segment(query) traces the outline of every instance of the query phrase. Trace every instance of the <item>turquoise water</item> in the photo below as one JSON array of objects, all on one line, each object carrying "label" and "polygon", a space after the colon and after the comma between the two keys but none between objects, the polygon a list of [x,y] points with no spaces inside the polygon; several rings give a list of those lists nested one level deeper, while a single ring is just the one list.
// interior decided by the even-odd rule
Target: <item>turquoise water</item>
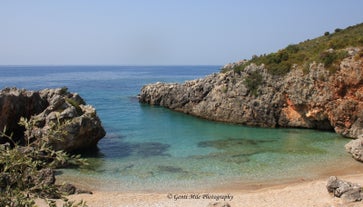
[{"label": "turquoise water", "polygon": [[63,170],[59,172],[61,177],[77,181],[91,187],[106,190],[152,190],[208,188],[218,186],[227,186],[234,182],[266,182],[278,179],[309,179],[334,168],[334,164],[338,159],[348,164],[351,158],[344,151],[344,144],[348,141],[334,133],[299,129],[263,129],[212,122],[175,112],[159,107],[139,104],[136,97],[143,85],[159,81],[166,82],[180,82],[201,77],[219,70],[219,66],[155,66],[151,67],[141,66],[134,67],[118,66],[10,66],[0,66],[1,75],[0,88],[15,86],[19,88],[37,89],[67,86],[70,91],[79,93],[89,104],[95,106],[107,132],[106,137],[99,142],[99,152],[88,156],[90,166],[85,169]]}]

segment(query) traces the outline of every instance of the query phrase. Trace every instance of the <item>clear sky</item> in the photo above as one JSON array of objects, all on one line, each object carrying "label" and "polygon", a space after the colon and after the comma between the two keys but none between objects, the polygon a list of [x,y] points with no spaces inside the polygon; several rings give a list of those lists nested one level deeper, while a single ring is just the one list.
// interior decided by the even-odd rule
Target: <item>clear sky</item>
[{"label": "clear sky", "polygon": [[243,59],[249,59],[252,55],[272,52],[282,48],[289,44],[296,43],[322,35],[326,31],[332,32],[337,28],[343,28],[363,22],[363,0],[223,0],[61,0],[57,1],[47,0],[0,0],[0,65],[221,65]]}]

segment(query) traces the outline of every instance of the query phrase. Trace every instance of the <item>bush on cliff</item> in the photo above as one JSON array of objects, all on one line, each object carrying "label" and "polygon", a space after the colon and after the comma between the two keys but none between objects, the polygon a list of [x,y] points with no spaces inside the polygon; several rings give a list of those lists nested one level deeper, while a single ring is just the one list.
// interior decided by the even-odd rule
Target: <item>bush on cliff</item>
[{"label": "bush on cliff", "polygon": [[[242,65],[238,65],[232,68],[235,72],[243,71],[246,67],[252,63],[259,65],[264,64],[268,72],[273,75],[283,76],[288,73],[293,65],[299,66],[300,68],[304,68],[304,66],[313,62],[321,63],[325,64],[326,69],[333,73],[337,69],[337,65],[347,54],[343,49],[350,47],[363,47],[363,23],[343,29],[336,30],[335,33],[331,34],[329,32],[325,32],[324,36],[319,37],[311,40],[307,40],[298,44],[292,44],[283,49],[282,49],[277,52],[259,56],[255,55],[248,61],[245,61]],[[329,50],[333,50],[332,54],[326,54]]]},{"label": "bush on cliff", "polygon": [[244,83],[249,90],[252,95],[256,96],[258,95],[258,88],[261,84],[263,79],[262,75],[257,71],[255,71],[247,77],[245,79]]},{"label": "bush on cliff", "polygon": [[[69,201],[65,198],[60,186],[55,184],[54,169],[61,166],[67,166],[72,165],[79,166],[87,164],[85,160],[81,159],[79,155],[70,155],[62,151],[55,151],[48,143],[49,139],[54,139],[60,134],[64,133],[61,129],[61,124],[55,125],[54,126],[46,139],[35,140],[35,141],[27,139],[24,147],[13,141],[13,137],[5,134],[6,128],[0,135],[7,138],[9,142],[0,146],[0,206],[19,207],[26,207],[35,206],[35,198],[43,198],[51,207],[56,206],[55,201],[50,199],[57,199],[62,198],[64,202],[63,206],[86,206],[83,201],[77,203]],[[27,129],[33,128],[33,123],[22,118],[19,124],[23,126]]]}]

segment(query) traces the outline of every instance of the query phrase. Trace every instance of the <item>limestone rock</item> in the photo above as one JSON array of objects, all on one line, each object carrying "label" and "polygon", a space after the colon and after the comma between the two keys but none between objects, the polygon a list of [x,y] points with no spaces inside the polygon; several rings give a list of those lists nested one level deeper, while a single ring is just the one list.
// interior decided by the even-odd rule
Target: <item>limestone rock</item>
[{"label": "limestone rock", "polygon": [[59,188],[57,189],[61,190],[59,191],[66,195],[81,194],[94,194],[91,191],[87,190],[80,189],[73,185],[74,184],[67,183],[65,183],[63,184],[57,187]]},{"label": "limestone rock", "polygon": [[213,202],[215,203],[210,203],[206,206],[209,207],[231,207],[231,205],[229,203],[225,202]]},{"label": "limestone rock", "polygon": [[363,162],[363,134],[361,135],[360,135],[358,139],[352,140],[348,143],[345,145],[346,151],[350,153],[355,160]]},{"label": "limestone rock", "polygon": [[[363,60],[354,58],[351,54],[341,62],[339,70],[332,75],[322,64],[312,63],[307,74],[297,67],[284,76],[274,76],[268,73],[263,64],[258,66],[254,64],[245,67],[244,71],[236,72],[229,70],[216,74],[209,75],[202,79],[194,80],[179,84],[156,83],[147,85],[142,88],[139,97],[139,102],[154,105],[159,105],[177,111],[211,120],[245,125],[265,127],[291,127],[332,130],[345,137],[356,138],[359,134],[363,134]],[[244,63],[243,61],[235,64],[229,64],[223,67],[229,69]],[[253,82],[256,74],[262,79],[258,82]],[[361,51],[357,47],[354,51]]]},{"label": "limestone rock", "polygon": [[56,179],[55,178],[55,174],[53,169],[49,168],[44,168],[39,171],[37,176],[33,178],[34,183],[35,185],[39,185],[39,184],[47,186],[52,185],[54,184]]},{"label": "limestone rock", "polygon": [[362,187],[357,184],[353,184],[353,183],[341,180],[334,176],[331,176],[328,180],[327,185],[327,189],[329,193],[334,193],[332,194],[336,197],[340,197],[344,199],[349,202],[361,201],[363,197]]},{"label": "limestone rock", "polygon": [[75,193],[78,194],[93,194],[93,192],[88,190],[80,189],[77,188]]},{"label": "limestone rock", "polygon": [[[45,139],[51,135],[60,139],[47,140],[53,146],[55,150],[60,150],[71,151],[91,148],[95,147],[100,139],[105,136],[105,131],[102,126],[101,122],[96,113],[95,109],[91,106],[86,104],[84,100],[77,94],[68,92],[66,88],[50,89],[46,89],[39,91],[28,91],[23,89],[11,88],[6,88],[0,92],[0,131],[6,127],[8,134],[14,133],[13,138],[20,138],[20,142],[25,137],[30,140]],[[25,117],[33,124],[31,130],[24,132],[24,128],[18,124],[20,117]],[[0,137],[0,143],[6,142],[6,139]]]},{"label": "limestone rock", "polygon": [[76,193],[76,187],[73,185],[69,183],[64,183],[66,184],[61,185],[59,188],[60,191],[66,195],[72,195]]},{"label": "limestone rock", "polygon": [[[31,91],[27,91],[22,89],[10,88],[6,88],[0,91],[0,130],[2,130],[6,127],[8,134],[14,133],[14,138],[19,138],[23,137],[24,131],[18,124],[20,117],[24,117],[28,118],[33,115],[41,113],[48,104],[46,100],[42,99],[39,92]],[[4,139],[0,139],[0,143],[4,143]]]}]

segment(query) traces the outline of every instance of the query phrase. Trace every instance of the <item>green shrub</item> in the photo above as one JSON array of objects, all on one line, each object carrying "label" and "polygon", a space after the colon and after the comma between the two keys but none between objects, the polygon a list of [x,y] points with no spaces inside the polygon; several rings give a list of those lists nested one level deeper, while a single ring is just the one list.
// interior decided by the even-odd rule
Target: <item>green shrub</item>
[{"label": "green shrub", "polygon": [[336,50],[339,49],[341,49],[347,47],[347,46],[349,42],[347,40],[343,39],[334,39],[329,42],[328,43],[328,47]]},{"label": "green shrub", "polygon": [[320,61],[321,62],[323,63],[325,67],[330,73],[330,74],[334,74],[335,72],[339,70],[339,66],[341,61],[348,56],[348,53],[345,51],[340,50],[342,51],[326,51],[321,54]]},{"label": "green shrub", "polygon": [[303,74],[305,75],[309,73],[310,71],[310,64],[306,63],[305,63],[302,68]]},{"label": "green shrub", "polygon": [[257,71],[255,71],[250,74],[250,75],[245,78],[244,83],[246,87],[251,91],[249,92],[255,96],[259,95],[257,93],[258,87],[262,84],[263,78],[261,74]]},{"label": "green shrub", "polygon": [[325,67],[329,67],[330,66],[337,60],[337,56],[335,52],[323,52],[321,55],[321,60]]},{"label": "green shrub", "polygon": [[345,51],[326,51],[322,53],[320,57],[320,61],[324,64],[325,67],[329,67],[333,64],[339,64],[339,62],[348,56],[348,53]]},{"label": "green shrub", "polygon": [[363,37],[361,37],[357,39],[358,43],[361,45],[363,45]]},{"label": "green shrub", "polygon": [[[63,195],[58,186],[52,184],[36,181],[42,169],[53,169],[60,166],[71,165],[86,165],[86,161],[78,155],[70,155],[62,151],[55,151],[47,142],[54,137],[32,141],[25,136],[26,141],[25,146],[21,146],[14,141],[13,137],[9,136],[5,134],[6,128],[4,131],[0,133],[0,136],[5,137],[12,143],[0,145],[0,206],[19,207],[28,207],[35,206],[34,198],[42,198],[48,201],[49,206],[55,206],[55,203],[48,200],[48,198],[61,198],[65,201],[63,206],[85,206],[84,202],[76,204],[73,202],[67,200]],[[22,118],[19,124],[23,126],[28,130],[32,129],[34,123],[32,123]],[[48,135],[50,136],[65,132],[59,132],[60,126],[55,126]]]},{"label": "green shrub", "polygon": [[273,63],[275,64],[269,64],[267,67],[268,71],[273,75],[281,76],[287,74],[291,69],[291,63],[290,63],[286,61],[285,62],[281,62],[280,64]]},{"label": "green shrub", "polygon": [[65,101],[71,105],[74,106],[78,114],[79,115],[83,114],[82,110],[80,106],[80,103],[75,100],[76,99],[66,98]]},{"label": "green shrub", "polygon": [[241,64],[243,65],[236,66],[233,68],[234,72],[239,73],[243,71],[244,71],[244,70],[247,65],[248,64]]},{"label": "green shrub", "polygon": [[65,85],[63,88],[62,86],[60,93],[63,94],[67,93],[68,91],[68,89]]},{"label": "green shrub", "polygon": [[289,58],[289,53],[285,50],[281,50],[276,53],[271,53],[271,54],[267,56],[267,64],[278,64],[284,61],[287,61]]},{"label": "green shrub", "polygon": [[[329,71],[333,71],[330,67],[336,64],[343,59],[346,55],[344,51],[338,51],[348,47],[363,47],[363,23],[353,26],[351,26],[345,29],[336,29],[335,33],[331,34],[327,32],[323,36],[313,39],[309,39],[298,44],[289,45],[284,49],[280,50],[277,52],[259,56],[255,55],[248,61],[244,65],[234,68],[235,72],[243,71],[246,66],[252,63],[259,65],[264,64],[267,70],[270,74],[282,76],[286,74],[290,71],[292,65],[296,64],[298,66],[302,67],[306,64],[309,64],[313,62],[324,63]],[[325,52],[332,48],[335,50],[336,54],[328,54]],[[335,71],[338,68],[334,67]]]},{"label": "green shrub", "polygon": [[298,45],[292,44],[290,45],[288,45],[285,50],[289,53],[292,54],[297,53],[300,49]]}]

